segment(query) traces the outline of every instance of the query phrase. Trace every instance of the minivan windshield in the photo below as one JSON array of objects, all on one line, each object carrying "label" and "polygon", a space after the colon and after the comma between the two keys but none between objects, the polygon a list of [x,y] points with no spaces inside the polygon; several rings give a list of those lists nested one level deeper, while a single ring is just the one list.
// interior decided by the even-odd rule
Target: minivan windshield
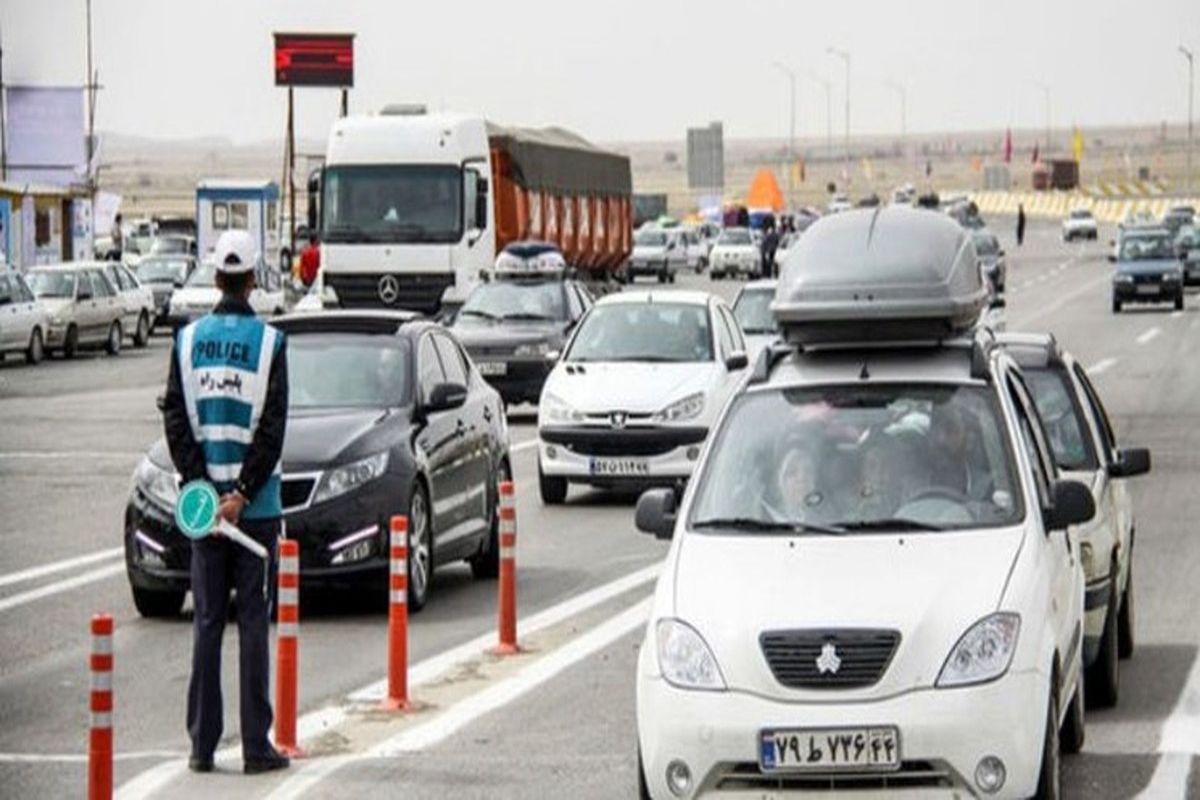
[{"label": "minivan windshield", "polygon": [[597,306],[586,316],[566,356],[568,361],[702,362],[713,360],[712,341],[708,310],[705,305],[662,302],[632,303]]},{"label": "minivan windshield", "polygon": [[847,534],[878,531],[927,531],[1006,526],[1020,522],[1024,514],[1020,485],[996,397],[988,387],[970,385],[890,384],[869,386],[837,385],[744,394],[730,409],[699,481],[689,525],[698,532],[735,533],[775,531]]},{"label": "minivan windshield", "polygon": [[323,191],[321,241],[328,243],[454,243],[463,237],[463,171],[455,165],[342,165],[325,170]]},{"label": "minivan windshield", "polygon": [[769,306],[775,297],[775,288],[767,289],[746,289],[739,294],[732,309],[735,317],[745,334],[768,334],[777,332],[778,326]]},{"label": "minivan windshield", "polygon": [[289,407],[293,409],[326,408],[386,408],[408,405],[410,394],[410,350],[407,342],[391,336],[352,334],[305,333],[288,335],[288,387]]}]

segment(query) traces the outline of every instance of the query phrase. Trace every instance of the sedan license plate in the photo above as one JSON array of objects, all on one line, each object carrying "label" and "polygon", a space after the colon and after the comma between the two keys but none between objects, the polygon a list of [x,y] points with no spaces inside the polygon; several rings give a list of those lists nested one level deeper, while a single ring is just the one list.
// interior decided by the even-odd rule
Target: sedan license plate
[{"label": "sedan license plate", "polygon": [[761,769],[765,772],[781,772],[878,771],[899,769],[900,763],[900,745],[898,728],[894,726],[875,727],[763,730],[760,735],[759,757]]},{"label": "sedan license plate", "polygon": [[507,362],[478,362],[477,367],[480,374],[484,376],[502,376],[507,374]]},{"label": "sedan license plate", "polygon": [[647,460],[636,458],[591,458],[590,463],[590,473],[594,476],[605,476],[622,477],[629,476],[636,477],[649,475],[649,465]]},{"label": "sedan license plate", "polygon": [[1158,295],[1160,291],[1158,284],[1141,284],[1136,287],[1137,294],[1142,295]]}]

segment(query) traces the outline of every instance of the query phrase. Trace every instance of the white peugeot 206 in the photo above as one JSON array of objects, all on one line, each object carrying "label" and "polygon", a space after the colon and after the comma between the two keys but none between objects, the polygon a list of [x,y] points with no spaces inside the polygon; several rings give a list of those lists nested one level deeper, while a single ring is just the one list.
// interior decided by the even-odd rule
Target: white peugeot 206
[{"label": "white peugeot 206", "polygon": [[743,335],[726,303],[711,294],[692,291],[628,291],[603,297],[584,317],[543,387],[538,416],[540,494],[545,504],[563,503],[570,482],[617,489],[670,484],[689,478],[711,424],[740,381],[748,365]]},{"label": "white peugeot 206", "polygon": [[768,349],[718,421],[682,501],[670,489],[651,489],[637,503],[637,527],[673,541],[660,577],[637,669],[637,714],[641,796],[654,798],[761,797],[815,791],[886,797],[1058,797],[1060,754],[1083,746],[1082,622],[1084,593],[1079,544],[1070,529],[1096,513],[1088,487],[1060,476],[1020,369],[986,329],[974,327],[987,299],[971,237],[951,220],[911,209],[886,208],[842,213],[813,225],[788,261],[774,308],[788,342]]}]

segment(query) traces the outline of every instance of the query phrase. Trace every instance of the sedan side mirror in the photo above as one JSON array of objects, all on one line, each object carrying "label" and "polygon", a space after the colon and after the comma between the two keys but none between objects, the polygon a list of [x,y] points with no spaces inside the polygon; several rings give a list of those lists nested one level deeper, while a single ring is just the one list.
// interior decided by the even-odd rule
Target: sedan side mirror
[{"label": "sedan side mirror", "polygon": [[1095,516],[1095,504],[1090,490],[1083,483],[1073,480],[1059,479],[1052,486],[1052,506],[1043,513],[1043,520],[1047,531],[1066,529],[1067,527],[1088,522]]},{"label": "sedan side mirror", "polygon": [[425,412],[437,412],[449,410],[460,407],[465,404],[467,397],[467,390],[464,385],[453,383],[442,383],[434,386],[424,406]]},{"label": "sedan side mirror", "polygon": [[1118,450],[1116,460],[1108,468],[1109,477],[1120,478],[1133,477],[1146,474],[1150,471],[1151,467],[1150,451],[1145,448],[1129,448]]},{"label": "sedan side mirror", "polygon": [[676,492],[672,489],[657,488],[645,491],[638,499],[635,514],[635,525],[642,532],[654,535],[657,540],[671,540],[676,521]]},{"label": "sedan side mirror", "polygon": [[731,354],[725,360],[725,365],[728,371],[736,371],[744,368],[748,366],[748,356],[746,352],[739,351]]}]

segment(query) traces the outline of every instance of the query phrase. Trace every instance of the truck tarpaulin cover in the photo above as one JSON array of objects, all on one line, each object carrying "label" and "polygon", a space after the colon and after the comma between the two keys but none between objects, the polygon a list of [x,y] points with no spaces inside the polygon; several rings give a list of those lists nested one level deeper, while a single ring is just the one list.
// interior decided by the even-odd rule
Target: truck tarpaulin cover
[{"label": "truck tarpaulin cover", "polygon": [[491,146],[509,154],[513,181],[525,189],[566,194],[629,195],[632,187],[630,162],[627,157],[600,149],[583,138],[561,128],[535,129],[504,127],[488,123],[488,134]]}]

